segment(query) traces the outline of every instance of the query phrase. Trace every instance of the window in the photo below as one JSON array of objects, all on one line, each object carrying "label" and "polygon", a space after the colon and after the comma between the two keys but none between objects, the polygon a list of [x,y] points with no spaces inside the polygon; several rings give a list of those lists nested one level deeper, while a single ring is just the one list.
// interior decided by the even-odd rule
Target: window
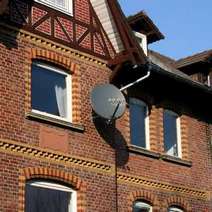
[{"label": "window", "polygon": [[152,212],[152,207],[148,204],[142,201],[136,201],[133,205],[133,212]]},{"label": "window", "polygon": [[134,98],[130,98],[130,120],[131,140],[131,144],[136,146],[145,148],[150,149],[149,140],[149,126],[148,109],[147,105],[142,101]]},{"label": "window", "polygon": [[61,69],[38,62],[34,62],[32,65],[31,84],[31,101],[32,111],[40,114],[50,116],[54,118],[60,119],[71,122],[71,76],[62,70]]},{"label": "window", "polygon": [[72,14],[72,0],[36,0],[37,2],[42,3],[48,6],[67,13]]},{"label": "window", "polygon": [[180,120],[179,116],[175,113],[171,111],[167,110],[165,110],[163,116],[164,137],[164,144],[165,152],[169,155],[179,157],[181,157],[181,150],[180,125]]},{"label": "window", "polygon": [[183,210],[178,207],[174,207],[176,206],[172,207],[169,207],[168,212],[183,212]]},{"label": "window", "polygon": [[77,211],[76,206],[76,191],[75,191],[68,187],[58,184],[52,182],[44,181],[30,181],[26,183],[25,200],[25,211],[28,212],[49,212],[47,211],[56,212],[75,212]]},{"label": "window", "polygon": [[145,54],[146,56],[147,54],[147,39],[146,35],[145,35],[141,33],[137,32],[134,31],[134,33],[139,44],[143,50]]}]

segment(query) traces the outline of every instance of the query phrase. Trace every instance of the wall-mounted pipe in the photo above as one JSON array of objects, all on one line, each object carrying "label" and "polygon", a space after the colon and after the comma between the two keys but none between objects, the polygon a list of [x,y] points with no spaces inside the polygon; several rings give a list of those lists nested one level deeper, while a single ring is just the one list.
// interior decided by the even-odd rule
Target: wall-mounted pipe
[{"label": "wall-mounted pipe", "polygon": [[140,82],[146,79],[150,76],[150,69],[149,67],[147,74],[144,76],[131,83],[127,84],[129,85],[123,86],[121,89],[120,87],[120,91],[122,91]]}]

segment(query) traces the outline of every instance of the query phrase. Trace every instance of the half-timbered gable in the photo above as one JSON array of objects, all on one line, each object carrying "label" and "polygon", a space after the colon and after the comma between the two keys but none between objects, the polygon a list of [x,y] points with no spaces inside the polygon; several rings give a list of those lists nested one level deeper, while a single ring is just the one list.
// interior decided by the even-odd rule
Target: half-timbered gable
[{"label": "half-timbered gable", "polygon": [[4,16],[5,22],[15,27],[17,27],[27,31],[46,38],[64,45],[89,54],[93,55],[102,59],[109,59],[114,56],[114,49],[92,6],[89,0],[72,0],[68,1],[70,5],[69,11],[67,11],[61,7],[52,4],[47,1],[38,0],[34,1],[26,0],[28,1],[18,0],[11,0],[9,3],[9,7],[7,11],[7,15]]}]

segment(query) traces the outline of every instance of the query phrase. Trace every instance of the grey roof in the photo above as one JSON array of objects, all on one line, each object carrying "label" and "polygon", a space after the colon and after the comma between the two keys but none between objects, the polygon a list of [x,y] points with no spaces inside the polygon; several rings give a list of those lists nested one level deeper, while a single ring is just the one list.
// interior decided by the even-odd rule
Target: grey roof
[{"label": "grey roof", "polygon": [[[161,54],[157,55],[158,53],[153,51],[149,51],[148,57],[151,62],[156,65],[163,69],[163,70],[179,76],[183,78],[185,78],[189,80],[193,81],[190,77],[190,76],[182,72],[175,68],[174,67],[171,63],[165,62],[164,61],[161,57],[162,56]],[[165,60],[165,57],[164,58]]]},{"label": "grey roof", "polygon": [[[148,57],[151,64],[152,62],[153,66],[153,70],[161,74],[167,75],[173,78],[184,82],[187,83],[192,86],[200,89],[204,91],[205,92],[212,94],[212,88],[205,85],[199,82],[192,80],[192,78],[188,75],[175,68],[173,63],[169,62],[171,63],[164,62],[163,58],[162,60],[163,55],[159,54],[159,56],[156,55],[158,54],[157,52],[149,51]],[[165,59],[167,59],[166,56]]]}]

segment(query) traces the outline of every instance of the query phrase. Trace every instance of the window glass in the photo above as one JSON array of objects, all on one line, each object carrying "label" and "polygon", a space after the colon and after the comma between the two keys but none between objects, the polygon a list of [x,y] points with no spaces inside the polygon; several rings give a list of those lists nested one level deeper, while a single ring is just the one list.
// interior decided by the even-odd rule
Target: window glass
[{"label": "window glass", "polygon": [[26,184],[25,199],[25,211],[28,212],[59,212],[57,211],[64,212],[76,212],[76,192],[69,188],[64,186],[60,186],[59,184],[44,182],[29,182]]},{"label": "window glass", "polygon": [[145,148],[148,146],[146,144],[147,140],[147,122],[146,117],[147,119],[147,113],[148,113],[146,104],[139,100],[134,98],[131,98],[130,101],[130,119],[131,137],[131,143],[134,145]]},{"label": "window glass", "polygon": [[148,204],[144,202],[140,201],[136,201],[133,205],[133,212],[152,212],[152,207]]},{"label": "window glass", "polygon": [[178,140],[177,123],[178,115],[170,111],[166,110],[165,109],[163,118],[164,134],[164,144],[165,152],[170,155],[175,156],[179,156],[178,151]]},{"label": "window glass", "polygon": [[38,111],[42,112],[63,118],[68,118],[68,114],[67,89],[68,75],[64,72],[58,72],[57,69],[38,63],[33,63],[32,67],[31,92],[31,99],[32,109]]},{"label": "window glass", "polygon": [[47,5],[56,9],[57,9],[61,10],[65,12],[72,13],[72,0],[36,0],[36,1]]}]

